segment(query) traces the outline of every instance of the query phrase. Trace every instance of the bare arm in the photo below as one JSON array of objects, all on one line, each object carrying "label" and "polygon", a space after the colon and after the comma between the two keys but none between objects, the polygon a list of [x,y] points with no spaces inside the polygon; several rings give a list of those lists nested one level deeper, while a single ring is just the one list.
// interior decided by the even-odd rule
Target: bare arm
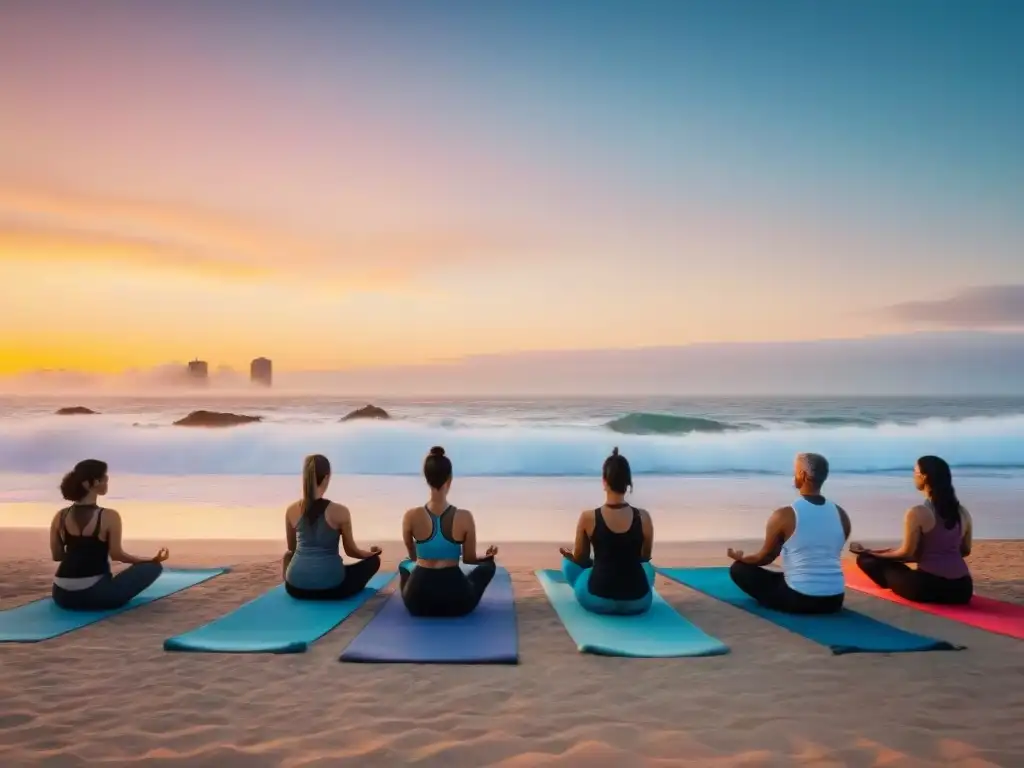
[{"label": "bare arm", "polygon": [[417,554],[413,530],[413,510],[409,510],[404,514],[402,526],[403,541],[406,547],[409,559],[415,562],[417,559]]},{"label": "bare arm", "polygon": [[844,541],[849,540],[852,530],[852,524],[846,511],[837,505],[837,509],[844,532]]},{"label": "bare arm", "polygon": [[56,562],[62,562],[64,555],[64,547],[60,532],[62,518],[64,513],[59,511],[53,519],[51,523],[49,540],[52,559]]},{"label": "bare arm", "polygon": [[127,564],[135,564],[149,562],[162,562],[166,557],[166,549],[161,549],[155,557],[141,558],[125,552],[122,546],[122,522],[119,514],[115,510],[105,509],[104,516],[108,525],[108,542],[110,559]]},{"label": "bare arm", "polygon": [[653,523],[650,514],[645,510],[640,510],[643,534],[643,543],[641,555],[643,561],[648,562],[651,560],[653,547],[654,535]]},{"label": "bare arm", "polygon": [[921,533],[921,524],[917,507],[912,507],[905,513],[903,542],[897,547],[889,550],[871,551],[873,555],[879,558],[907,562],[912,562],[918,550]]},{"label": "bare arm", "polygon": [[374,547],[369,550],[364,550],[357,545],[353,536],[353,529],[350,510],[342,505],[333,503],[328,508],[327,513],[340,531],[344,553],[350,557],[360,559],[366,559],[380,553],[380,547]]},{"label": "bare arm", "polygon": [[291,505],[286,511],[285,522],[286,544],[288,552],[293,554],[296,550],[297,544],[295,527],[292,524],[290,518],[294,505]]},{"label": "bare arm", "polygon": [[470,565],[492,560],[497,553],[497,548],[493,546],[489,547],[484,558],[478,557],[474,516],[467,510],[460,509],[455,513],[460,516],[464,532],[462,558],[463,562]]},{"label": "bare arm", "polygon": [[969,513],[966,509],[961,507],[962,537],[960,551],[963,558],[971,556],[973,541],[973,521]]},{"label": "bare arm", "polygon": [[592,519],[593,513],[589,510],[581,513],[577,523],[574,541],[574,545],[571,551],[564,548],[560,548],[560,553],[565,557],[579,564],[585,564],[590,560],[591,546],[590,536],[588,532],[589,520]]},{"label": "bare arm", "polygon": [[788,524],[793,515],[791,507],[783,507],[775,510],[769,517],[766,527],[764,543],[758,552],[748,555],[740,551],[729,550],[729,555],[735,560],[749,565],[760,566],[765,566],[774,562],[779,556],[786,538]]}]

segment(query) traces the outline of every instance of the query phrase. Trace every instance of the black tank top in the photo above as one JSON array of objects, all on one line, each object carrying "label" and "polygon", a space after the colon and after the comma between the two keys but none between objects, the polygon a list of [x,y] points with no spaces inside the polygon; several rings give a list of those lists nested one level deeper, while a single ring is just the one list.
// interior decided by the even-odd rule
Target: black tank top
[{"label": "black tank top", "polygon": [[99,538],[101,526],[103,509],[95,506],[87,507],[83,505],[79,509],[96,509],[95,530],[89,535],[72,535],[67,528],[67,518],[77,508],[73,506],[61,512],[60,534],[64,545],[64,556],[56,572],[57,578],[85,578],[110,574],[109,543]]},{"label": "black tank top", "polygon": [[651,589],[642,564],[642,553],[644,538],[640,512],[632,507],[633,518],[630,528],[622,533],[615,533],[608,528],[603,518],[602,508],[595,510],[595,525],[592,541],[594,553],[594,564],[589,583],[589,591],[596,596],[617,600],[634,600],[644,597]]}]

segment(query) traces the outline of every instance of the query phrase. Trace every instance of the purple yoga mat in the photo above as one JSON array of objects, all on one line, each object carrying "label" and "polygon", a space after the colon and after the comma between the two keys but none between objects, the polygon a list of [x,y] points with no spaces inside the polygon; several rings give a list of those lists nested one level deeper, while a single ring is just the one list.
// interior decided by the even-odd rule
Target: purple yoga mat
[{"label": "purple yoga mat", "polygon": [[511,579],[506,569],[499,568],[487,588],[476,610],[467,616],[458,618],[418,618],[410,615],[403,604],[400,592],[396,589],[380,611],[357,636],[341,655],[340,660],[345,662],[390,663],[481,664],[518,664],[518,643],[516,619]]}]

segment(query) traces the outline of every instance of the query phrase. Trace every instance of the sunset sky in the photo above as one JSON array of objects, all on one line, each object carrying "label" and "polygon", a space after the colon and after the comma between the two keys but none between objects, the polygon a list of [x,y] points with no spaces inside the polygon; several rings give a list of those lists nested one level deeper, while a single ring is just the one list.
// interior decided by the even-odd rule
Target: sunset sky
[{"label": "sunset sky", "polygon": [[524,350],[621,348],[698,342],[798,340],[941,329],[1013,329],[1024,325],[1024,2],[994,1],[676,2],[117,2],[71,3],[7,0],[0,16],[0,375],[50,366],[109,372],[195,357],[242,368],[254,355],[269,355],[281,369],[330,369]]}]

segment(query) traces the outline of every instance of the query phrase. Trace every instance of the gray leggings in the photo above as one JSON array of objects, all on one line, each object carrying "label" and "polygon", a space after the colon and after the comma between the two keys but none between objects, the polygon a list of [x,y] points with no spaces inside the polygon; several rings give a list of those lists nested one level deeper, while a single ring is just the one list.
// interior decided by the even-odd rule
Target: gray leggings
[{"label": "gray leggings", "polygon": [[163,571],[162,563],[145,562],[133,564],[115,575],[108,575],[92,586],[82,590],[66,590],[56,585],[52,589],[53,600],[60,607],[67,610],[84,611],[94,611],[111,610],[122,607],[152,584]]}]

